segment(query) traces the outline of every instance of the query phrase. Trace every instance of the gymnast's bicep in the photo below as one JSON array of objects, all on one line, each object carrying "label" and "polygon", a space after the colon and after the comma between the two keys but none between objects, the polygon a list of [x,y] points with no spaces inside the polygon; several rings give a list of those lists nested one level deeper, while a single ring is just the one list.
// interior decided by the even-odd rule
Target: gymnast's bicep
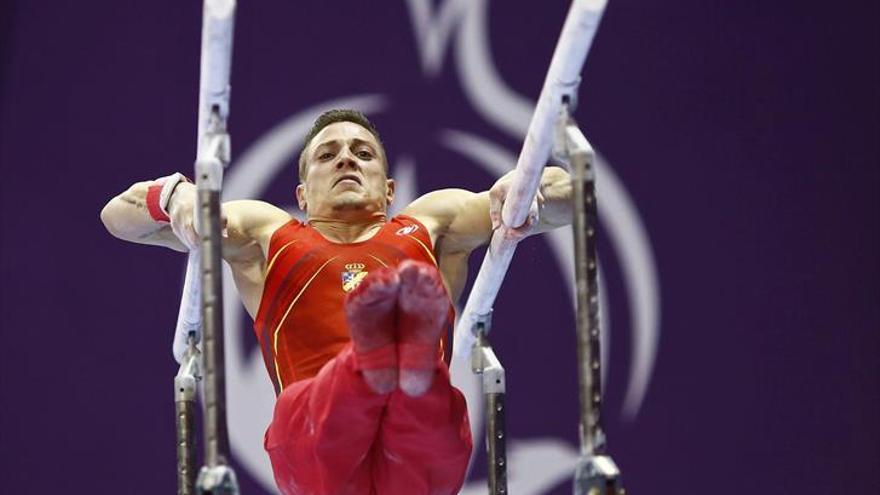
[{"label": "gymnast's bicep", "polygon": [[290,215],[285,211],[266,202],[254,200],[236,200],[223,203],[222,212],[225,219],[224,259],[240,261],[242,257],[250,258],[260,256],[264,257],[268,250],[268,246],[272,233],[291,219]]},{"label": "gymnast's bicep", "polygon": [[426,194],[411,204],[404,212],[422,220],[432,232],[434,236],[436,250],[441,253],[454,253],[469,252],[488,242],[492,233],[492,227],[489,215],[489,192],[476,193],[461,189],[445,189]]}]

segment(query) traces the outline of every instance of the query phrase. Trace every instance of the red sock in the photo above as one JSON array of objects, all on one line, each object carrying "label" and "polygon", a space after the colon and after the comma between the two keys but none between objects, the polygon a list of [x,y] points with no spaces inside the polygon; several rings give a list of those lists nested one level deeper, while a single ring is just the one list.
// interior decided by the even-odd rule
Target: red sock
[{"label": "red sock", "polygon": [[396,309],[400,280],[396,271],[391,268],[383,268],[372,272],[351,292],[347,296],[345,302],[345,311],[353,344],[357,366],[369,386],[378,393],[383,394],[391,392],[398,385],[397,352],[395,344],[395,331]]},{"label": "red sock", "polygon": [[439,360],[439,342],[447,320],[450,302],[439,272],[433,265],[406,259],[398,267],[400,286],[398,301],[398,326],[399,332],[398,351],[400,362],[399,386],[403,392],[410,396],[421,396],[431,387]]}]

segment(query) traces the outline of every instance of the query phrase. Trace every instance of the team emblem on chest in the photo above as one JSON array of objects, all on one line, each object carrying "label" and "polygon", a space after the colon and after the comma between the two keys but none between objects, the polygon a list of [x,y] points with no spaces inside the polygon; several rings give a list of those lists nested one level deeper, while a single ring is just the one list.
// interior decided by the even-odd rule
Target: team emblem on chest
[{"label": "team emblem on chest", "polygon": [[350,263],[345,265],[345,271],[342,272],[342,287],[344,292],[348,293],[357,287],[367,275],[370,272],[364,271],[365,264],[361,263]]}]

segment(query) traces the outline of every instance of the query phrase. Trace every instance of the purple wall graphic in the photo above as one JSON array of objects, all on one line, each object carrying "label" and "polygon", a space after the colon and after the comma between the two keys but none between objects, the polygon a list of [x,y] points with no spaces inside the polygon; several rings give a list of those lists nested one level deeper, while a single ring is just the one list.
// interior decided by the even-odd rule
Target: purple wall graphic
[{"label": "purple wall graphic", "polygon": [[[599,184],[603,320],[608,331],[605,415],[611,453],[621,468],[629,493],[739,493],[756,489],[788,494],[880,492],[880,218],[880,119],[878,6],[867,0],[834,7],[814,1],[761,4],[704,2],[652,3],[611,0],[585,69],[577,118],[602,157]],[[0,474],[2,493],[173,493],[175,482],[171,342],[185,260],[178,253],[116,241],[104,231],[97,214],[108,199],[131,183],[180,170],[190,174],[194,160],[201,2],[7,2],[0,6]],[[336,105],[357,106],[374,118],[387,145],[392,174],[401,184],[399,203],[441,186],[485,190],[515,159],[568,5],[566,1],[410,0],[403,2],[260,2],[240,1],[233,60],[231,125],[234,159],[226,178],[226,197],[255,197],[293,209],[294,159],[314,112]],[[571,467],[577,453],[577,410],[573,316],[565,231],[523,242],[496,304],[493,342],[507,368],[512,494],[570,493]],[[260,446],[272,395],[244,311],[232,303],[227,309],[231,432],[235,464],[244,494],[274,493]],[[484,493],[485,455],[479,448],[463,494]],[[474,395],[477,387],[465,373],[458,381]]]}]

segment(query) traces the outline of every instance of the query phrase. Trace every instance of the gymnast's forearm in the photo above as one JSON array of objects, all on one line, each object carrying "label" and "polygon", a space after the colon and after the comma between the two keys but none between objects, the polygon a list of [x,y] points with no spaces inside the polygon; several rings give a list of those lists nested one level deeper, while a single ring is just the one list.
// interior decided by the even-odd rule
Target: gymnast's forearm
[{"label": "gymnast's forearm", "polygon": [[573,220],[572,187],[570,176],[564,169],[550,165],[544,170],[539,188],[540,194],[543,199],[539,214],[539,230],[544,231],[570,224]]},{"label": "gymnast's forearm", "polygon": [[136,243],[163,246],[182,252],[188,251],[185,247],[176,237],[169,224],[158,222],[150,215],[147,205],[147,192],[153,181],[145,181],[136,183],[120,194],[111,199],[103,208],[100,215],[102,222],[110,234],[117,238]]}]

